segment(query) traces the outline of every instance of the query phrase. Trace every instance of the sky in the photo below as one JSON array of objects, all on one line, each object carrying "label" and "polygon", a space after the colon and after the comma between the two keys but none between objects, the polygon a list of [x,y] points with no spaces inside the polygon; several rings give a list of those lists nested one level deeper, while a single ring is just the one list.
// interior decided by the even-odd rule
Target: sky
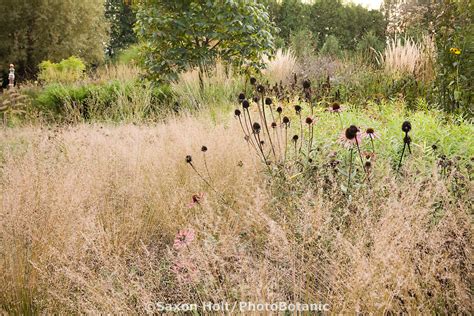
[{"label": "sky", "polygon": [[361,4],[361,5],[365,6],[370,9],[379,9],[383,1],[384,0],[350,0],[353,2],[357,4]]},{"label": "sky", "polygon": [[[380,9],[381,3],[382,5],[383,0],[343,0],[346,2],[352,2],[357,4],[361,4],[361,5],[366,7],[369,9]],[[302,1],[307,1],[309,2],[311,0],[304,0]]]}]

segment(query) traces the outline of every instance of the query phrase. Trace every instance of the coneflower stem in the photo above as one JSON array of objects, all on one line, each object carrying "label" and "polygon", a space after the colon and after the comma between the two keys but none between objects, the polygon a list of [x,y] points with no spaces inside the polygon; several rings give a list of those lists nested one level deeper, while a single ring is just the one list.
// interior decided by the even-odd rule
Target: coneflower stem
[{"label": "coneflower stem", "polygon": [[404,144],[400,158],[397,170],[398,173],[400,169],[402,164],[402,160],[404,155],[405,149],[407,144],[405,142]]},{"label": "coneflower stem", "polygon": [[[253,149],[257,151],[258,154],[258,151],[255,146],[251,137],[250,136],[245,130],[242,122],[240,117],[239,115],[238,119],[243,132],[246,138],[247,142],[247,144],[249,143],[251,144]],[[248,127],[246,124],[247,129],[248,131]],[[245,117],[245,112],[244,114],[244,119]]]},{"label": "coneflower stem", "polygon": [[[252,132],[252,134],[254,137],[256,144],[256,145],[260,150],[263,156],[262,158],[265,160],[265,156],[263,152],[260,147],[261,147],[260,140],[258,139],[257,138],[256,134]],[[249,119],[250,127],[253,128],[252,126],[253,124],[250,114],[249,110],[247,109],[245,109],[247,113]],[[258,151],[256,148],[257,153],[258,155]]]},{"label": "coneflower stem", "polygon": [[312,148],[312,143],[314,131],[313,129],[313,125],[312,124],[307,128],[309,128],[309,132],[310,136],[308,146],[308,157],[309,159],[310,155]]},{"label": "coneflower stem", "polygon": [[212,181],[212,179],[210,175],[209,168],[208,170],[206,155],[204,151],[203,154],[203,158],[205,167],[209,180]]},{"label": "coneflower stem", "polygon": [[288,134],[288,130],[286,125],[285,127],[285,140],[284,155],[284,162],[286,161],[287,153],[287,146]]},{"label": "coneflower stem", "polygon": [[303,124],[302,119],[301,112],[299,113],[300,123],[300,146],[299,150],[301,151],[303,140]]},{"label": "coneflower stem", "polygon": [[366,174],[367,174],[367,172],[362,156],[358,140],[357,141],[357,136],[355,139],[359,155],[363,169]]},{"label": "coneflower stem", "polygon": [[374,142],[372,137],[370,137],[371,140],[372,150],[375,155],[375,147]]},{"label": "coneflower stem", "polygon": [[255,133],[256,135],[257,140],[258,138],[258,145],[260,149],[262,155],[265,163],[268,168],[269,168],[269,165],[262,147],[260,138],[259,133]]},{"label": "coneflower stem", "polygon": [[[250,135],[250,131],[249,126],[247,123],[247,118],[245,114],[246,110],[246,109],[243,108],[244,123],[247,131],[247,133],[245,134]],[[250,122],[250,128],[252,124]]]},{"label": "coneflower stem", "polygon": [[277,159],[276,153],[274,147],[270,133],[269,134],[268,124],[266,120],[265,107],[265,103],[264,96],[262,93],[262,102],[263,116],[263,120],[265,128],[266,131],[269,139],[270,144],[275,160]]},{"label": "coneflower stem", "polygon": [[351,146],[350,153],[350,166],[348,176],[348,193],[349,193],[351,182],[352,167],[353,157],[353,149]]},{"label": "coneflower stem", "polygon": [[294,141],[295,153],[295,159],[296,161],[298,157],[297,142],[297,141]]},{"label": "coneflower stem", "polygon": [[279,159],[281,159],[281,147],[279,134],[275,126],[274,130],[274,134],[277,141],[278,150],[279,154]]},{"label": "coneflower stem", "polygon": [[[281,115],[282,114],[278,113],[279,118],[277,119],[279,119],[278,132],[277,131],[278,135],[278,138],[281,139],[283,138],[282,131],[282,120]],[[281,146],[279,152],[281,158],[282,153]]]},{"label": "coneflower stem", "polygon": [[215,193],[219,194],[214,188],[200,173],[195,167],[192,163],[189,163],[189,164],[192,168],[205,184],[211,188]]},{"label": "coneflower stem", "polygon": [[270,104],[269,108],[270,106],[270,111],[272,119],[272,122],[275,122],[275,118],[274,117],[272,106]]}]

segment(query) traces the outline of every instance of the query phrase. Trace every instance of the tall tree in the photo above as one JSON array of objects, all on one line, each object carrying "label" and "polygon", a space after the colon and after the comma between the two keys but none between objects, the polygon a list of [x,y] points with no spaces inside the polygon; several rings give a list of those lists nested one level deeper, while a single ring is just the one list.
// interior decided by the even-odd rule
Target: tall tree
[{"label": "tall tree", "polygon": [[104,12],[104,0],[1,0],[0,5],[0,11],[4,20],[0,34],[0,71],[4,71],[10,62],[15,64],[20,78],[26,76],[32,76],[35,72],[39,63],[44,60],[58,61],[73,55],[80,57],[89,63],[93,64],[101,62],[104,57],[105,46],[108,40],[108,24],[105,19]]},{"label": "tall tree", "polygon": [[122,0],[106,0],[106,6],[105,15],[110,24],[110,40],[107,49],[108,56],[114,56],[122,49],[127,47],[132,44],[136,43],[137,39],[133,29],[136,19],[135,12],[132,6],[131,2]]},{"label": "tall tree", "polygon": [[140,3],[137,18],[137,30],[139,38],[144,42],[145,64],[150,76],[155,79],[171,78],[180,72],[190,68],[197,67],[204,72],[218,57],[225,62],[237,65],[247,64],[256,67],[261,66],[262,56],[273,50],[273,34],[276,30],[267,13],[264,6],[253,0],[219,0],[209,1],[187,0],[147,0]]}]

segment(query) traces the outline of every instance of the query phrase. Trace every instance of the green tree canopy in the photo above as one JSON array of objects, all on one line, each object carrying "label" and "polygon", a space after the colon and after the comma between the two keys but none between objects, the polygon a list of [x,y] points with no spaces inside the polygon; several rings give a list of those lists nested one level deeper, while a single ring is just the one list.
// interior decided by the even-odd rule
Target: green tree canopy
[{"label": "green tree canopy", "polygon": [[303,30],[309,30],[313,33],[313,38],[317,38],[320,42],[324,42],[329,35],[333,35],[339,39],[342,49],[348,49],[352,50],[356,49],[357,44],[364,34],[371,32],[376,36],[383,39],[385,35],[385,31],[387,23],[383,13],[377,10],[368,10],[360,5],[346,4],[340,0],[315,0],[311,1],[293,0],[258,0],[262,3],[267,6],[272,19],[282,31],[278,34],[285,43],[289,44],[291,36]]},{"label": "green tree canopy", "polygon": [[132,44],[136,44],[137,40],[133,28],[136,18],[135,13],[130,2],[123,0],[106,0],[106,6],[105,15],[110,24],[110,40],[107,49],[108,56],[114,56],[122,49],[126,48]]},{"label": "green tree canopy", "polygon": [[254,67],[261,66],[262,55],[270,53],[274,50],[273,35],[276,29],[263,5],[253,0],[216,0],[212,1],[182,0],[150,0],[139,3],[136,29],[139,39],[143,41],[145,65],[151,77],[155,79],[172,78],[180,72],[190,68],[199,67],[202,71],[214,63],[217,58],[234,65],[248,65]]},{"label": "green tree canopy", "polygon": [[56,62],[74,55],[80,57],[88,63],[97,63],[103,60],[105,45],[108,40],[108,25],[105,20],[104,13],[104,0],[1,0],[0,7],[3,21],[0,36],[0,71],[5,71],[9,63],[14,63],[18,72],[22,76],[35,74],[40,61],[49,60]]}]

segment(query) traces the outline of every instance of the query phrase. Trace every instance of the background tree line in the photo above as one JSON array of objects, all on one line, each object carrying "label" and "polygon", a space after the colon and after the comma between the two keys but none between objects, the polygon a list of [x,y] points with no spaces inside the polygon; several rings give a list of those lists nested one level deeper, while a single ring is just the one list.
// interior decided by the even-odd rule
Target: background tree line
[{"label": "background tree line", "polygon": [[369,10],[359,5],[350,4],[344,5],[341,0],[317,0],[309,3],[298,0],[260,0],[269,7],[268,8],[270,15],[280,29],[278,35],[281,40],[280,45],[289,45],[291,36],[301,31],[309,31],[312,35],[313,39],[319,43],[323,43],[327,37],[332,35],[337,38],[340,44],[342,49],[352,50],[356,49],[358,41],[366,34],[371,32],[380,39],[384,39],[387,22],[381,11],[375,10]]},{"label": "background tree line", "polygon": [[90,66],[102,63],[107,55],[112,55],[122,48],[136,41],[133,26],[135,19],[135,14],[129,4],[121,0],[0,0],[0,12],[2,12],[2,29],[0,33],[0,78],[4,77],[10,63],[15,64],[18,77],[23,78],[31,78],[36,74],[39,64],[46,59],[56,62],[74,55],[79,57]]},{"label": "background tree line", "polygon": [[[90,65],[95,65],[103,62],[105,58],[114,56],[122,49],[136,42],[137,38],[133,28],[136,21],[136,11],[132,1],[116,0],[1,0],[0,10],[4,12],[0,40],[0,73],[5,74],[9,63],[14,63],[20,78],[32,78],[37,71],[39,63],[45,60],[57,62],[72,55],[78,56]],[[303,3],[299,0],[257,0],[265,5],[272,20],[280,30],[276,35],[277,46],[289,46],[291,35],[303,30],[311,33],[316,41],[323,41],[328,35],[334,35],[339,41],[343,49],[354,49],[359,39],[370,30],[378,37],[383,38],[386,24],[385,20],[381,12],[368,10],[360,6],[350,5],[346,6],[339,0],[318,0],[311,4]]]}]

